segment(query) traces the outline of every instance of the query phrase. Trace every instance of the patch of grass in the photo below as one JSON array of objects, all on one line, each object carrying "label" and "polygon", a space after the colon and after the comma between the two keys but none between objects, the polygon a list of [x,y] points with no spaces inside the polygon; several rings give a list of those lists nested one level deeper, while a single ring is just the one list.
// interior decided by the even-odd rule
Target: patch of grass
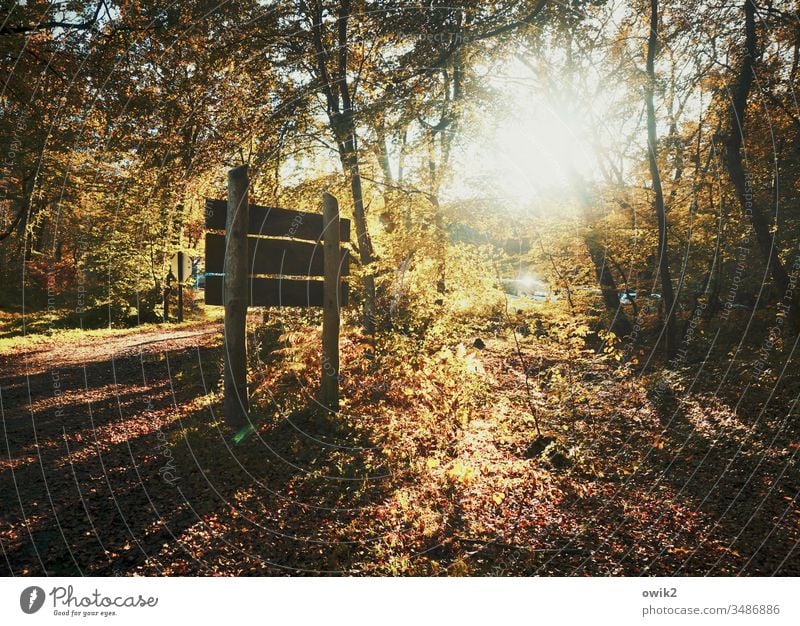
[{"label": "patch of grass", "polygon": [[189,330],[203,321],[213,321],[221,317],[221,313],[198,320],[193,320],[180,323],[175,322],[163,323],[149,323],[129,328],[104,328],[98,329],[60,328],[55,324],[51,326],[45,322],[43,317],[35,317],[30,325],[26,319],[24,335],[20,321],[18,331],[0,332],[0,354],[7,354],[34,349],[38,346],[76,343],[90,339],[105,339],[111,337],[122,337],[127,335],[144,333],[158,330],[165,333],[184,330]]}]

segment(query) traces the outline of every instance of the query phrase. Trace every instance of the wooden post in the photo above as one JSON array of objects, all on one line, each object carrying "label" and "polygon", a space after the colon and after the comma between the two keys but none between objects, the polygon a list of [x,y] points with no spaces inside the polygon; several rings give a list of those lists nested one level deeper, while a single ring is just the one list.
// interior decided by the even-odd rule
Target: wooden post
[{"label": "wooden post", "polygon": [[177,321],[180,323],[184,321],[183,283],[185,278],[184,273],[184,253],[180,250],[177,254],[178,266],[178,312]]},{"label": "wooden post", "polygon": [[164,288],[164,296],[163,298],[164,302],[163,307],[164,311],[163,316],[163,320],[165,323],[169,322],[169,298],[171,290],[172,273],[170,268],[169,272],[166,278],[166,284]]},{"label": "wooden post", "polygon": [[338,384],[339,380],[339,335],[340,319],[339,306],[340,291],[339,286],[340,240],[339,208],[336,198],[326,192],[323,195],[323,225],[324,277],[322,349],[322,366],[320,396],[320,403],[329,410],[338,412],[339,404]]},{"label": "wooden post", "polygon": [[248,232],[248,167],[243,165],[228,171],[228,199],[223,291],[224,309],[224,411],[226,422],[236,431],[249,424],[249,404],[247,386],[246,322],[247,307],[249,303],[247,262],[248,258],[247,236]]}]

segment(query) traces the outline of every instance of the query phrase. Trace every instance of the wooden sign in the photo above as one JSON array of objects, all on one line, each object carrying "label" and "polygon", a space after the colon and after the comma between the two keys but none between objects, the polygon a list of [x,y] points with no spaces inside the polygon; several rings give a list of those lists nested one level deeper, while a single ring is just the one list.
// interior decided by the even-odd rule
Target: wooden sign
[{"label": "wooden sign", "polygon": [[[323,246],[314,242],[262,238],[248,236],[248,259],[247,263],[248,273],[252,275],[272,275],[310,277],[324,277],[324,263]],[[213,274],[223,274],[225,239],[224,235],[207,232],[205,242],[206,257],[205,272]],[[349,275],[349,255],[347,249],[341,249],[341,261],[338,266],[340,276]]]},{"label": "wooden sign", "polygon": [[349,253],[339,244],[350,239],[350,222],[339,217],[338,201],[330,194],[324,193],[321,214],[248,204],[249,180],[246,165],[228,171],[228,200],[207,200],[205,219],[207,230],[223,231],[206,233],[205,283],[205,303],[225,307],[224,328],[225,350],[223,399],[226,422],[242,436],[251,427],[247,383],[246,311],[248,307],[323,307],[322,366],[319,403],[329,410],[338,411],[339,354],[338,345],[341,306],[348,304],[348,287],[340,278],[349,274]]},{"label": "wooden sign", "polygon": [[[187,276],[191,275],[192,271],[192,259],[181,251],[178,251],[171,260],[170,274],[167,278],[167,293],[169,290],[169,286],[172,279],[177,281],[178,303],[177,322],[183,322],[184,318],[184,303],[183,292],[184,282]],[[169,317],[168,302],[168,296],[165,296],[164,305],[164,317],[166,321]]]},{"label": "wooden sign", "polygon": [[[248,306],[271,307],[323,307],[323,280],[314,280],[325,276],[323,244],[324,226],[323,215],[286,209],[249,204],[247,212],[247,258],[246,262]],[[205,270],[206,274],[205,301],[206,305],[223,306],[224,269],[227,241],[225,233],[208,232],[205,241]],[[229,205],[226,201],[208,199],[206,203],[206,229],[225,231]],[[336,270],[338,277],[349,276],[350,257],[347,249],[342,248]],[[339,219],[340,241],[349,241],[350,220]],[[348,303],[348,286],[342,282],[339,289],[339,303],[342,307]]]},{"label": "wooden sign", "polygon": [[[324,229],[323,216],[317,213],[304,212],[287,209],[250,204],[248,208],[248,234],[273,237],[282,237],[315,241],[320,241]],[[226,227],[227,213],[227,202],[223,200],[206,199],[205,220],[206,229],[224,231]],[[340,242],[346,242],[350,240],[350,220],[340,218]]]},{"label": "wooden sign", "polygon": [[190,276],[192,272],[192,258],[182,252],[178,252],[172,257],[170,266],[173,276],[177,279],[181,281],[186,277]]},{"label": "wooden sign", "polygon": [[[248,306],[265,307],[323,307],[324,282],[320,280],[309,280],[273,278],[249,277],[247,289],[248,295]],[[206,276],[205,303],[212,305],[223,305],[223,276]],[[349,298],[348,284],[340,281],[339,306],[347,306]]]}]

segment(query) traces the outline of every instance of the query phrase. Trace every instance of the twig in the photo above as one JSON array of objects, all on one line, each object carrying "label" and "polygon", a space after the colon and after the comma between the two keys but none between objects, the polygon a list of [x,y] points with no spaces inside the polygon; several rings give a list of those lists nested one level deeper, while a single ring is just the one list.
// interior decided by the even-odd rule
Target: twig
[{"label": "twig", "polygon": [[504,311],[506,319],[512,330],[517,355],[525,373],[526,401],[530,413],[534,421],[534,425],[538,436],[542,437],[537,414],[532,401],[532,392],[530,384],[530,375],[526,360],[523,355],[516,330],[516,327],[510,317],[508,310],[509,303],[507,295],[505,291],[502,287],[502,281],[496,259],[492,258],[493,265],[497,276],[498,283],[503,292],[505,305]]}]

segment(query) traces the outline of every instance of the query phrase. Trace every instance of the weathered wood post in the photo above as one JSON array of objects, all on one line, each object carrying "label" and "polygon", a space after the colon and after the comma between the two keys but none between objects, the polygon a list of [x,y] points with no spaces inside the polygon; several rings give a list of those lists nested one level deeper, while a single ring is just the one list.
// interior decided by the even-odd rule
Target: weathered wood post
[{"label": "weathered wood post", "polygon": [[169,322],[169,298],[171,291],[172,272],[170,268],[170,272],[167,274],[165,288],[164,286],[163,305],[163,311],[164,309],[163,318],[163,322]]},{"label": "weathered wood post", "polygon": [[177,278],[178,280],[178,309],[177,322],[182,323],[184,319],[183,283],[185,279],[184,272],[184,253],[180,250],[177,254],[178,274]]},{"label": "weathered wood post", "polygon": [[249,181],[247,164],[228,171],[228,198],[224,262],[224,348],[224,413],[227,424],[237,430],[249,424],[249,405],[247,385],[246,318],[249,301],[248,284],[248,193]]},{"label": "weathered wood post", "polygon": [[323,195],[323,235],[324,269],[322,349],[322,368],[320,394],[320,403],[326,408],[332,411],[339,411],[339,356],[340,302],[339,273],[341,260],[340,245],[340,224],[338,203],[335,197],[326,192]]}]

